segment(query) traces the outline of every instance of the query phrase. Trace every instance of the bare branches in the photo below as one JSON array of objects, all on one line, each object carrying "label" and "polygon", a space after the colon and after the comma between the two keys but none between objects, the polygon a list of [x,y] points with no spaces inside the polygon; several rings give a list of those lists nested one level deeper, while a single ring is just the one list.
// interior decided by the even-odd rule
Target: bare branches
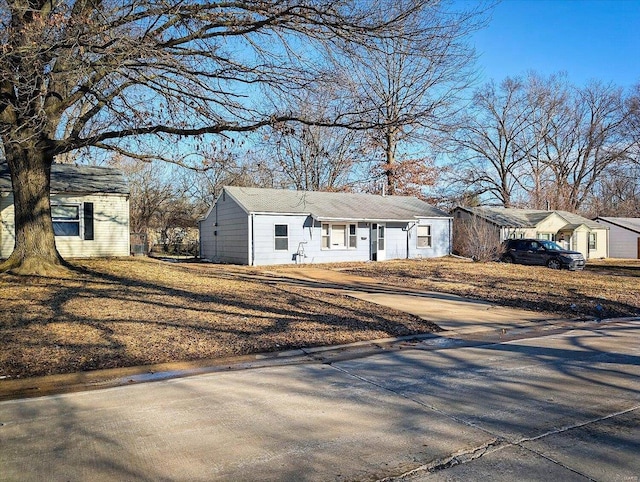
[{"label": "bare branches", "polygon": [[507,79],[497,88],[492,82],[476,92],[472,109],[462,128],[457,133],[454,142],[464,174],[460,180],[475,192],[491,194],[489,200],[508,207],[515,204],[541,209],[546,207],[574,211],[581,210],[609,167],[632,157],[633,138],[629,134],[630,108],[625,103],[621,89],[595,82],[580,89],[568,84],[563,76],[552,76],[545,79],[531,73],[526,80]]},{"label": "bare branches", "polygon": [[[8,22],[2,34],[6,40],[0,71],[0,134],[30,123],[33,131],[39,131],[51,152],[60,153],[113,139],[158,133],[186,136],[255,130],[273,121],[284,121],[291,117],[267,109],[257,101],[261,89],[303,86],[314,80],[315,73],[308,69],[310,58],[291,56],[300,42],[316,43],[309,51],[315,58],[333,43],[364,43],[373,38],[395,35],[399,24],[426,4],[426,0],[406,2],[405,9],[389,14],[384,1],[350,2],[312,1],[180,2],[167,1],[105,2],[78,0],[26,7],[18,2],[1,5],[0,17]],[[107,132],[94,127],[110,125]]]}]

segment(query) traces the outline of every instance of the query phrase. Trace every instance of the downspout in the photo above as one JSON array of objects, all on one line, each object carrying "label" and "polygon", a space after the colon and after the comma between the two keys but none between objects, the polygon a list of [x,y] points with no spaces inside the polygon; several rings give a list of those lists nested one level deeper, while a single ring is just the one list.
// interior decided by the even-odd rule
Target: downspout
[{"label": "downspout", "polygon": [[446,255],[451,256],[452,254],[452,247],[453,243],[452,236],[452,230],[453,218],[449,218],[448,224],[449,234],[448,250],[448,254]]}]

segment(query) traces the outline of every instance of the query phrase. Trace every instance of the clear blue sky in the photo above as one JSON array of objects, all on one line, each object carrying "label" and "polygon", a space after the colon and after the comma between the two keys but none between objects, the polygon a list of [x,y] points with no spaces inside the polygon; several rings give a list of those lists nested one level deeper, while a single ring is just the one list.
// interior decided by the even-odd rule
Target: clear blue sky
[{"label": "clear blue sky", "polygon": [[[473,42],[479,55],[478,64],[482,72],[482,81],[493,79],[499,81],[508,76],[521,75],[532,69],[543,75],[566,71],[570,81],[581,86],[593,78],[627,87],[640,82],[640,0],[503,0],[494,9],[488,27],[474,35]],[[463,6],[475,0],[458,0]]]}]

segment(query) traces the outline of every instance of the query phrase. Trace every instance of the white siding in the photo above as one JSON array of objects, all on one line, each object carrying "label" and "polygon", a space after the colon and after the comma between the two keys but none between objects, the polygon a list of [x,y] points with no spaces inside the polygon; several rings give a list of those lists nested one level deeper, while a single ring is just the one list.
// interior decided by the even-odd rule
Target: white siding
[{"label": "white siding", "polygon": [[13,250],[15,242],[15,229],[14,220],[15,218],[13,202],[13,195],[9,194],[7,197],[4,192],[0,196],[0,258],[8,258]]},{"label": "white siding", "polygon": [[386,224],[385,238],[385,259],[407,259],[407,240],[408,236],[407,223],[397,223],[387,222]]},{"label": "white siding", "polygon": [[639,250],[640,242],[640,233],[612,224],[602,219],[598,219],[598,222],[609,228],[609,257],[615,258],[634,259],[640,259],[640,254]]},{"label": "white siding", "polygon": [[[370,259],[370,228],[367,223],[335,222],[333,224],[356,224],[357,242],[356,248],[322,249],[322,239],[321,222],[315,221],[309,216],[289,215],[256,214],[253,221],[255,249],[255,265],[299,263],[308,264],[353,261],[366,261]],[[432,257],[448,255],[450,243],[449,220],[445,218],[421,220],[432,225],[433,246],[429,249],[416,249],[417,238],[408,228],[407,223],[386,223],[385,238],[385,259],[407,259],[407,237],[409,232],[410,257]],[[287,251],[275,251],[275,224],[287,224],[289,236]],[[304,252],[304,256],[297,256],[297,252]]]},{"label": "white siding", "polygon": [[86,257],[130,256],[129,221],[129,201],[125,195],[117,195],[98,194],[94,195],[80,195],[76,196],[62,195],[51,195],[51,204],[81,204],[87,202],[93,203],[94,240],[85,240],[81,237],[74,237],[56,236],[56,247],[63,258]]},{"label": "white siding", "polygon": [[[409,230],[409,258],[429,258],[446,256],[450,254],[452,240],[451,237],[451,220],[447,218],[425,218],[419,220],[418,224],[412,226]],[[427,248],[417,248],[417,225],[427,225],[431,226],[431,247]]]},{"label": "white siding", "polygon": [[[93,203],[94,240],[83,240],[81,224],[81,236],[56,236],[55,240],[57,249],[63,258],[108,256],[129,256],[130,252],[129,241],[129,201],[126,195],[51,195],[51,204],[81,204],[87,202]],[[13,250],[15,241],[14,210],[12,194],[9,197],[0,197],[0,217],[2,225],[0,231],[0,257],[5,258],[9,256]]]},{"label": "white siding", "polygon": [[[369,261],[369,228],[365,223],[337,222],[333,224],[356,224],[357,241],[356,248],[322,249],[322,239],[321,222],[315,221],[309,216],[299,215],[285,215],[255,214],[254,219],[255,265],[284,264],[297,263],[306,264],[351,261]],[[288,251],[275,251],[274,229],[276,224],[288,224],[289,242]],[[299,252],[305,255],[298,256]]]},{"label": "white siding", "polygon": [[243,264],[249,264],[249,218],[246,212],[227,194],[223,193],[218,198],[206,219],[200,222],[201,252],[201,257],[214,261]]},{"label": "white siding", "polygon": [[200,258],[208,259],[212,259],[214,255],[215,244],[214,241],[214,221],[210,218],[211,214],[199,222],[199,254]]}]

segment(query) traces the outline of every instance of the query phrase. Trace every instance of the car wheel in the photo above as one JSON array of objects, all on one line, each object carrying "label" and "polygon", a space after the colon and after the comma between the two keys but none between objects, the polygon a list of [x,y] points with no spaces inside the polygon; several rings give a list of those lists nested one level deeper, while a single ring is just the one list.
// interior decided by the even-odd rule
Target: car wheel
[{"label": "car wheel", "polygon": [[562,265],[560,261],[560,260],[553,258],[554,259],[550,259],[547,263],[547,267],[551,269],[561,269]]},{"label": "car wheel", "polygon": [[502,257],[502,262],[505,263],[511,264],[514,263],[514,258],[510,255],[506,255]]}]

